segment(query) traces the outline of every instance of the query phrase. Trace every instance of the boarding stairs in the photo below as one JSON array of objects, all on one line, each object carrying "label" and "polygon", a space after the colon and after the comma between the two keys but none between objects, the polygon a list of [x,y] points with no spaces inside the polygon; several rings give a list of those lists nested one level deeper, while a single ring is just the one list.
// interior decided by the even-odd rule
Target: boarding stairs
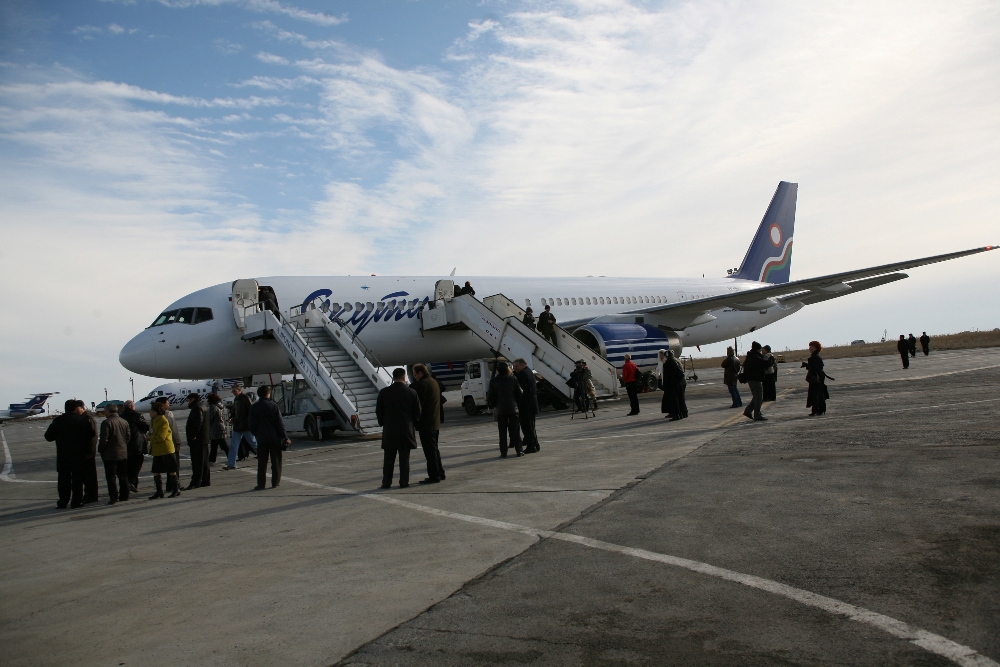
[{"label": "boarding stairs", "polygon": [[502,294],[487,297],[480,301],[471,295],[453,296],[453,282],[440,280],[435,290],[435,301],[422,311],[421,324],[423,331],[428,333],[443,330],[467,329],[490,346],[494,353],[510,360],[522,358],[529,362],[530,367],[568,399],[572,399],[574,391],[567,384],[578,360],[585,360],[592,376],[598,398],[617,397],[619,388],[616,369],[610,362],[561,328],[556,327],[557,346],[523,323],[524,310]]},{"label": "boarding stairs", "polygon": [[345,422],[360,434],[370,434],[382,432],[374,412],[379,391],[392,383],[391,376],[341,321],[331,321],[325,310],[313,303],[293,308],[287,317],[269,310],[247,313],[244,318],[246,330],[243,340],[251,340],[271,336],[282,346],[296,370],[317,394],[335,406]]}]

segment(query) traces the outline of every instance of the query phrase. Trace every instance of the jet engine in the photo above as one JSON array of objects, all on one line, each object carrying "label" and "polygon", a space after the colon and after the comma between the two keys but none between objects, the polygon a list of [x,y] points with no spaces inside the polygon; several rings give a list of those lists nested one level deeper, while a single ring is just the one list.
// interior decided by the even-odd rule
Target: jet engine
[{"label": "jet engine", "polygon": [[675,356],[680,357],[683,347],[677,332],[661,329],[650,324],[626,323],[592,323],[578,328],[572,333],[575,337],[610,361],[618,370],[624,365],[624,354],[630,353],[635,364],[645,371],[655,366],[658,361],[657,352],[661,349],[672,349]]}]

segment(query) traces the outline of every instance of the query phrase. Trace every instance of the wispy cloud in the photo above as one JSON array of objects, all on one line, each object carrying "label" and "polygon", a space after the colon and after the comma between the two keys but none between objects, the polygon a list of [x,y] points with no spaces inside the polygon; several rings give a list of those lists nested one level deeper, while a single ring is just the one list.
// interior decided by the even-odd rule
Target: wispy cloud
[{"label": "wispy cloud", "polygon": [[107,34],[118,35],[127,34],[132,34],[140,30],[137,28],[126,28],[116,23],[112,23],[105,27],[89,25],[84,25],[76,26],[71,33],[78,35],[83,39],[93,39],[93,35]]},{"label": "wispy cloud", "polygon": [[213,43],[217,50],[226,55],[234,55],[241,52],[245,47],[239,43],[235,43],[223,38],[216,38]]},{"label": "wispy cloud", "polygon": [[266,64],[287,65],[289,64],[289,60],[283,57],[274,54],[263,52],[259,52],[256,56],[257,60]]},{"label": "wispy cloud", "polygon": [[181,8],[202,5],[216,5],[232,4],[257,13],[272,13],[284,15],[292,18],[323,26],[333,26],[347,22],[349,18],[345,15],[337,16],[321,12],[314,12],[273,0],[158,0],[164,6]]},{"label": "wispy cloud", "polygon": [[127,84],[107,81],[92,82],[72,81],[64,81],[42,84],[9,84],[0,86],[0,93],[36,96],[71,94],[83,97],[102,98],[110,97],[127,100],[207,108],[234,108],[249,109],[258,107],[279,106],[289,103],[277,97],[215,98],[210,100],[158,92]]},{"label": "wispy cloud", "polygon": [[344,42],[332,39],[326,40],[315,40],[310,38],[305,35],[284,29],[279,27],[270,21],[266,20],[253,23],[253,27],[267,32],[276,38],[282,41],[297,43],[305,47],[313,50],[332,49],[339,51],[342,55],[353,55],[357,51],[347,46]]}]

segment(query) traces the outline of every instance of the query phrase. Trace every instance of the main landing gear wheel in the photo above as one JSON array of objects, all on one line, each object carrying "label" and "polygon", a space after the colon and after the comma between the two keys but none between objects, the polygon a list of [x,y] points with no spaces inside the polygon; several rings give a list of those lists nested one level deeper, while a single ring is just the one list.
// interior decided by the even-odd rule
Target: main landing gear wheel
[{"label": "main landing gear wheel", "polygon": [[309,440],[318,441],[322,439],[322,434],[320,429],[314,416],[310,415],[305,419],[305,431]]},{"label": "main landing gear wheel", "polygon": [[469,396],[464,397],[463,406],[468,416],[475,416],[478,414],[479,410],[473,397]]}]

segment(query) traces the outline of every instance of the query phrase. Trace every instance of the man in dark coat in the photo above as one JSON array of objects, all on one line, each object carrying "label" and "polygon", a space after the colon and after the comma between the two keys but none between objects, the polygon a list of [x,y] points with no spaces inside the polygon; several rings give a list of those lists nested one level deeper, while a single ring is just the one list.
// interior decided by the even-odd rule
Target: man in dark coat
[{"label": "man in dark coat", "polygon": [[417,426],[421,444],[427,464],[428,476],[420,484],[437,483],[446,478],[438,445],[438,441],[440,426],[440,401],[441,395],[440,386],[437,381],[433,378],[424,364],[415,364],[413,368],[413,377],[415,381],[412,387],[417,394],[421,408],[421,416]]},{"label": "man in dark coat", "polygon": [[282,451],[291,442],[287,435],[278,405],[270,399],[271,391],[270,387],[265,385],[258,388],[258,400],[251,408],[248,419],[249,429],[256,438],[258,463],[257,482],[256,490],[265,490],[266,476],[269,456],[271,461],[271,488],[277,487],[280,483],[282,467]]},{"label": "man in dark coat", "polygon": [[83,462],[84,472],[84,488],[83,503],[88,504],[97,502],[99,498],[99,487],[96,460],[99,435],[99,426],[96,413],[91,410],[86,410],[84,401],[78,401],[80,407],[91,422],[94,432],[87,449],[86,456]]},{"label": "man in dark coat", "polygon": [[475,296],[475,291],[471,285],[471,281],[466,281],[464,286],[456,291],[455,296],[470,295]]},{"label": "man in dark coat", "polygon": [[751,344],[751,349],[747,354],[743,366],[743,373],[752,394],[752,402],[746,408],[743,413],[747,418],[751,418],[756,421],[767,421],[761,412],[761,408],[763,397],[763,384],[764,376],[767,366],[767,362],[763,357],[761,345],[755,341]]},{"label": "man in dark coat", "polygon": [[206,407],[199,394],[191,393],[187,398],[189,413],[185,430],[191,457],[192,475],[190,482],[186,489],[189,490],[198,488],[202,486],[210,486],[210,470],[208,460],[211,439],[210,430],[210,421]]},{"label": "man in dark coat", "polygon": [[65,401],[65,413],[55,418],[46,431],[44,436],[47,441],[56,443],[57,453],[58,495],[57,508],[64,509],[69,505],[74,508],[83,506],[83,491],[84,471],[83,462],[91,440],[95,434],[92,422],[84,413],[83,403],[72,399]]},{"label": "man in dark coat", "polygon": [[900,355],[902,362],[903,369],[908,369],[909,365],[909,345],[904,335],[901,334],[897,343],[897,350]]},{"label": "man in dark coat", "polygon": [[393,383],[379,392],[376,404],[376,414],[379,425],[383,427],[381,447],[384,451],[383,474],[381,488],[386,489],[391,487],[396,457],[399,456],[399,487],[406,488],[409,484],[409,464],[410,450],[416,448],[415,426],[420,422],[422,413],[420,401],[416,392],[406,385],[406,373],[404,368],[396,368],[393,372]]},{"label": "man in dark coat", "polygon": [[919,339],[920,344],[924,355],[928,357],[929,351],[929,347],[930,337],[924,331]]},{"label": "man in dark coat", "polygon": [[917,350],[917,339],[911,332],[907,340],[908,346],[908,350],[911,357],[915,357]]},{"label": "man in dark coat", "polygon": [[674,401],[677,411],[674,419],[682,419],[688,417],[688,411],[685,398],[686,386],[686,375],[681,364],[676,358],[672,350],[667,350],[664,368],[664,376],[668,378],[672,384]]},{"label": "man in dark coat", "polygon": [[557,339],[555,334],[556,318],[552,313],[550,305],[545,305],[543,313],[539,315],[537,322],[537,329],[540,334],[554,345],[557,345]]},{"label": "man in dark coat", "polygon": [[128,445],[127,468],[128,485],[131,492],[138,492],[138,476],[144,462],[144,450],[146,443],[146,435],[151,428],[145,417],[137,412],[132,401],[126,401],[121,416],[129,425],[131,437]]},{"label": "man in dark coat", "polygon": [[534,453],[540,451],[540,447],[535,428],[536,417],[539,412],[537,397],[537,385],[534,373],[523,358],[518,358],[513,363],[514,375],[521,389],[522,393],[518,400],[519,422],[523,435],[524,453]]},{"label": "man in dark coat", "polygon": [[131,439],[131,429],[128,423],[118,415],[117,404],[108,404],[105,408],[106,418],[100,427],[98,450],[100,452],[105,471],[109,497],[108,505],[116,504],[120,500],[125,501],[129,500],[129,485],[127,473],[128,446]]},{"label": "man in dark coat", "polygon": [[232,414],[232,429],[229,453],[227,459],[227,464],[224,469],[229,470],[235,469],[235,464],[238,458],[241,442],[245,439],[255,454],[257,443],[254,435],[250,432],[248,423],[250,410],[253,405],[249,397],[243,391],[243,387],[237,384],[231,389],[234,396]]},{"label": "man in dark coat", "polygon": [[522,391],[518,382],[513,376],[509,367],[505,362],[499,362],[496,367],[497,373],[490,383],[488,397],[488,404],[490,408],[494,409],[499,431],[501,458],[506,458],[508,453],[508,435],[518,458],[523,454],[519,428],[518,403],[522,395]]}]

